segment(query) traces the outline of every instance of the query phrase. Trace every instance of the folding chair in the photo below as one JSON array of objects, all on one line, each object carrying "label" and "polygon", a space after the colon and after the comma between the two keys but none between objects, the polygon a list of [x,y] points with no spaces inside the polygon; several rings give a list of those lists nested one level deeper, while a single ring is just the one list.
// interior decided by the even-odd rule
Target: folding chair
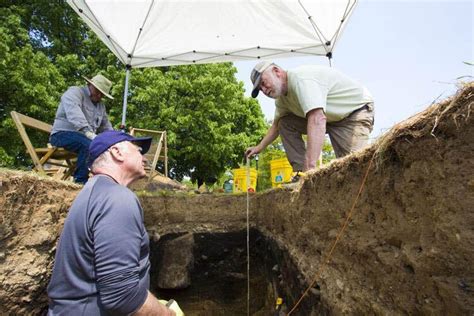
[{"label": "folding chair", "polygon": [[166,131],[160,131],[135,128],[131,128],[130,134],[135,137],[143,137],[147,136],[152,137],[152,143],[149,150],[145,156],[148,160],[149,164],[146,169],[149,174],[148,181],[151,181],[156,175],[160,174],[156,169],[157,164],[160,159],[164,162],[164,174],[167,178],[168,174],[168,161],[167,136]]},{"label": "folding chair", "polygon": [[34,147],[26,131],[25,126],[35,129],[48,134],[49,135],[52,129],[52,126],[46,123],[19,113],[12,110],[11,115],[14,122],[30,156],[35,166],[34,170],[42,174],[46,174],[52,176],[57,179],[66,180],[72,175],[76,167],[77,155],[74,153],[59,147],[55,147],[48,143],[46,147],[38,148]]}]

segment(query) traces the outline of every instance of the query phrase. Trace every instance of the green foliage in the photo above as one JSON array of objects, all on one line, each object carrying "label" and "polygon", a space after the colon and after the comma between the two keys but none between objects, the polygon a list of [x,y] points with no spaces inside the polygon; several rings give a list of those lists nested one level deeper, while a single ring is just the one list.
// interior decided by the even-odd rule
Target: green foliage
[{"label": "green foliage", "polygon": [[[52,124],[61,95],[68,86],[85,84],[82,76],[91,77],[100,71],[114,83],[112,93],[116,100],[105,100],[112,123],[117,129],[121,123],[122,99],[124,91],[125,69],[108,49],[87,27],[64,1],[11,1],[9,6],[0,6],[0,140],[0,162],[2,166],[18,167],[32,165],[10,117],[10,111],[14,110]],[[188,175],[193,182],[213,184],[227,169],[236,167],[242,158],[245,148],[257,142],[265,131],[263,116],[256,100],[244,97],[243,84],[235,79],[236,68],[231,63],[139,69],[132,70],[128,100],[127,126],[157,130],[167,130],[171,175],[179,181]],[[47,139],[33,134],[32,143],[45,143]]]},{"label": "green foliage", "polygon": [[[96,38],[90,30],[64,0],[54,1],[47,1],[28,0],[24,1],[11,1],[15,8],[20,12],[22,21],[22,26],[29,33],[31,45],[37,50],[41,51],[52,59],[56,59],[56,57],[73,53],[82,60],[90,56],[95,56],[97,52],[91,50],[89,43],[94,41]],[[97,45],[94,47],[101,47],[104,45]]]},{"label": "green foliage", "polygon": [[13,165],[13,158],[7,155],[4,149],[0,147],[0,167],[8,167]]},{"label": "green foliage", "polygon": [[[10,111],[14,110],[39,119],[51,122],[54,117],[55,110],[60,96],[60,91],[66,88],[64,80],[56,68],[45,54],[39,51],[35,51],[29,42],[26,30],[21,27],[20,18],[17,14],[18,10],[5,8],[0,8],[0,92],[0,136],[3,151],[2,166],[20,166],[28,163],[29,159],[25,153],[25,149],[10,117]],[[40,135],[33,135],[33,141],[39,140]]]},{"label": "green foliage", "polygon": [[336,159],[336,157],[332,146],[328,139],[329,138],[326,138],[323,145],[322,152],[322,163],[325,164],[329,163],[331,160]]},{"label": "green foliage", "polygon": [[265,126],[260,108],[255,100],[243,97],[243,84],[237,82],[234,75],[236,70],[230,63],[169,67],[163,71],[152,69],[134,71],[132,75],[128,117],[131,122],[136,122],[134,127],[162,130],[168,131],[170,165],[174,177],[180,180],[185,176],[190,176],[193,182],[213,184],[227,169],[236,166],[241,161],[246,147],[254,143],[263,135]]}]

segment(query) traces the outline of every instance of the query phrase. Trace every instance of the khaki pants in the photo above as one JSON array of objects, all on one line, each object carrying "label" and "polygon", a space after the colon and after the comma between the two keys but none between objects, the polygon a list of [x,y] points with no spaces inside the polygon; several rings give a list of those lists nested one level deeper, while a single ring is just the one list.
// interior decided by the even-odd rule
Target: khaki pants
[{"label": "khaki pants", "polygon": [[[326,125],[326,132],[329,136],[337,158],[342,157],[359,150],[366,146],[368,142],[370,133],[373,129],[374,119],[374,110],[373,103],[368,103],[362,108],[353,112],[347,117],[341,121],[328,123]],[[280,118],[278,125],[278,129],[289,161],[295,171],[303,170],[306,151],[306,147],[302,137],[303,134],[307,134],[307,119],[296,116],[292,114]]]}]

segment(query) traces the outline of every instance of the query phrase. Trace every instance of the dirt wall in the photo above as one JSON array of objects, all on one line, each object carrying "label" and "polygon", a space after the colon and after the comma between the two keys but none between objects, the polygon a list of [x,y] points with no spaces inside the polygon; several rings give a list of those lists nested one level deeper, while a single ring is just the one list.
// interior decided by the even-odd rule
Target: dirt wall
[{"label": "dirt wall", "polygon": [[[370,160],[374,157],[360,198],[355,208],[352,220],[318,281],[321,304],[334,314],[443,314],[471,315],[474,311],[474,212],[474,129],[472,108],[474,89],[472,85],[464,88],[453,98],[432,106],[422,113],[394,127],[391,132],[365,151],[337,161],[312,175],[296,190],[273,190],[252,196],[250,202],[251,225],[273,240],[286,251],[301,273],[299,290],[314,279],[322,258],[334,240],[356,196]],[[45,289],[50,275],[55,244],[68,208],[79,188],[74,185],[1,169],[0,174],[0,244],[0,314],[39,313],[46,303]],[[165,194],[145,194],[140,197],[145,211],[145,221],[152,239],[171,232],[224,232],[245,229],[246,196]],[[302,293],[291,293],[295,301]]]},{"label": "dirt wall", "polygon": [[60,181],[54,181],[48,178],[22,172],[16,172],[0,169],[0,315],[38,314],[47,305],[46,288],[52,269],[56,242],[62,228],[67,211],[80,187],[71,183]]},{"label": "dirt wall", "polygon": [[[372,159],[367,180],[354,210],[352,220],[317,282],[320,289],[321,303],[330,308],[334,314],[444,314],[471,315],[474,311],[474,201],[474,128],[473,119],[474,89],[472,85],[463,88],[454,96],[397,125],[383,138],[364,152],[341,159],[312,175],[296,190],[274,190],[252,197],[250,204],[252,225],[286,249],[303,275],[302,283],[306,285],[315,279],[322,259],[334,241],[359,191],[365,173]],[[199,229],[227,229],[243,227],[246,208],[245,196],[232,198],[203,196],[190,198],[166,197],[142,197],[143,203],[148,211],[147,224],[160,223],[157,232],[177,228],[187,231]],[[301,293],[292,293],[295,302]]]},{"label": "dirt wall", "polygon": [[356,196],[374,150],[383,149],[375,157],[360,199],[355,208],[352,220],[318,283],[321,288],[321,299],[336,314],[407,314],[472,315],[474,311],[474,159],[473,91],[469,89],[458,96],[454,104],[449,101],[401,126],[390,135],[389,145],[381,141],[361,155],[349,157],[316,174],[303,184],[299,192],[284,196],[279,191],[270,192],[260,198],[254,207],[258,212],[256,224],[262,232],[277,239],[281,245],[287,248],[309,281],[313,279],[329,246],[334,240]]}]

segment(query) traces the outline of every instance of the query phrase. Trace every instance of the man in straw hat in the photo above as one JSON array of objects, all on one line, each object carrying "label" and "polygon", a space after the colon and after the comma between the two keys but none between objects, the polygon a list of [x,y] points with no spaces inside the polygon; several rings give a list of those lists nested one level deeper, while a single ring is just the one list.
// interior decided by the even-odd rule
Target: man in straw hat
[{"label": "man in straw hat", "polygon": [[[318,159],[324,142],[325,134],[328,133],[337,158],[341,157],[362,148],[368,143],[369,135],[373,128],[374,120],[374,108],[372,96],[364,86],[333,68],[313,65],[300,67],[286,71],[273,63],[266,61],[262,61],[255,66],[251,74],[253,85],[252,97],[256,98],[260,90],[268,97],[275,99],[275,114],[273,123],[266,135],[259,144],[246,150],[247,157],[257,154],[267,147],[280,135],[289,161],[298,180],[298,174],[315,168]],[[307,135],[307,143],[306,147],[302,137],[303,133]]]},{"label": "man in straw hat", "polygon": [[113,98],[110,94],[112,82],[102,75],[99,74],[90,79],[83,77],[88,82],[87,86],[79,87],[75,86],[71,87],[62,95],[60,104],[57,111],[50,138],[50,142],[53,146],[62,147],[70,151],[77,153],[77,167],[74,174],[74,182],[85,184],[88,179],[88,169],[86,163],[89,152],[88,149],[92,139],[99,133],[108,130],[113,130],[112,126],[108,118],[105,107],[101,102],[103,95],[112,100]]},{"label": "man in straw hat", "polygon": [[146,175],[144,167],[147,160],[143,155],[150,149],[151,137],[136,138],[120,131],[107,131],[97,135],[91,143],[90,148],[89,167],[94,175],[78,194],[67,215],[57,248],[52,276],[47,289],[49,300],[48,315],[155,315],[177,316],[183,315],[175,301],[159,302],[149,291],[150,280],[149,239],[144,223],[143,211],[137,197],[127,186]]}]

